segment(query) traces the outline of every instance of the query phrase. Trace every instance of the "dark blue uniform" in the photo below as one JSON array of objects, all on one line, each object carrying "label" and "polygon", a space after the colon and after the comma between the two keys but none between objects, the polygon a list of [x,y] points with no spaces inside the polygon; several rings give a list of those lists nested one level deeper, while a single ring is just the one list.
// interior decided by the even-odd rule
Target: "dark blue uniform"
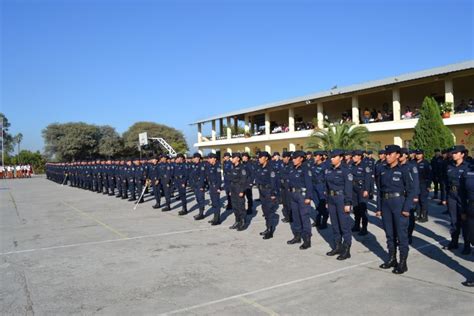
[{"label": "dark blue uniform", "polygon": [[219,163],[213,164],[207,163],[205,171],[205,176],[207,184],[209,188],[209,193],[211,201],[211,205],[214,213],[214,217],[212,221],[209,222],[213,225],[220,225],[220,207],[221,209],[220,193],[222,185],[222,170]]},{"label": "dark blue uniform", "polygon": [[159,169],[160,183],[165,199],[166,207],[161,210],[164,211],[168,211],[172,208],[170,206],[171,202],[172,180],[173,175],[174,171],[174,168],[172,164],[167,162],[161,162],[159,165]]},{"label": "dark blue uniform", "polygon": [[[351,231],[360,231],[360,235],[367,235],[368,218],[367,213],[368,193],[370,192],[370,188],[372,172],[370,166],[366,164],[362,161],[357,164],[353,163],[350,167],[350,171],[353,177],[352,203],[355,219],[355,224]],[[364,198],[364,192],[367,192],[367,196]],[[362,230],[360,226],[362,221]]]},{"label": "dark blue uniform", "polygon": [[189,169],[189,185],[194,193],[199,210],[201,216],[197,215],[200,219],[204,218],[203,215],[205,204],[205,175],[206,177],[205,170],[205,165],[203,162],[201,162],[190,164]]},{"label": "dark blue uniform", "polygon": [[431,181],[432,181],[431,177],[432,175],[431,171],[431,167],[427,160],[420,160],[422,161],[417,161],[420,189],[419,188],[418,206],[417,210],[418,214],[418,222],[424,222],[428,221],[428,202],[429,190],[431,186]]},{"label": "dark blue uniform", "polygon": [[232,200],[230,194],[230,173],[232,169],[232,162],[229,160],[223,162],[223,167],[224,179],[226,196],[227,200],[227,204],[226,209],[228,210],[233,209],[232,206]]},{"label": "dark blue uniform", "polygon": [[291,161],[288,163],[283,163],[279,169],[279,174],[280,188],[281,198],[283,207],[282,212],[284,218],[283,221],[288,222],[292,222],[291,202],[289,186],[289,174],[293,166],[292,165]]},{"label": "dark blue uniform", "polygon": [[174,175],[174,183],[175,187],[178,191],[179,195],[179,198],[182,204],[181,203],[182,209],[180,215],[187,212],[186,186],[188,181],[188,170],[187,165],[183,162],[179,163],[175,163],[173,177]]},{"label": "dark blue uniform", "polygon": [[[237,165],[232,165],[232,168],[229,174],[229,188],[231,196],[232,205],[234,212],[236,223],[229,228],[241,230],[245,229],[245,218],[246,214],[245,205],[245,192],[249,187],[249,176],[247,168],[241,163]],[[243,196],[239,195],[243,194]]]},{"label": "dark blue uniform", "polygon": [[320,162],[318,163],[314,162],[310,164],[310,169],[312,173],[312,189],[313,187],[312,198],[317,212],[315,221],[314,226],[323,229],[327,228],[327,223],[329,216],[328,211],[326,207],[327,202],[326,197],[325,172],[329,165],[325,162]]},{"label": "dark blue uniform", "polygon": [[265,239],[271,238],[276,227],[278,218],[276,214],[276,210],[278,207],[279,187],[277,170],[276,170],[274,165],[268,160],[265,166],[261,165],[257,166],[255,173],[255,183],[258,188],[262,207],[263,214],[265,218],[267,230],[263,234]]}]

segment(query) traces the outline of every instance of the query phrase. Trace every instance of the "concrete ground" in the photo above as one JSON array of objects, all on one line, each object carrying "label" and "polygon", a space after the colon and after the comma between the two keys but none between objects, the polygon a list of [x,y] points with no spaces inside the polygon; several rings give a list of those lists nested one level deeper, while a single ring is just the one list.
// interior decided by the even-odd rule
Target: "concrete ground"
[{"label": "concrete ground", "polygon": [[460,285],[474,269],[474,255],[466,256],[442,249],[448,237],[448,216],[442,214],[443,209],[434,203],[430,209],[430,222],[417,226],[408,262],[409,272],[400,276],[378,268],[385,256],[385,236],[379,219],[371,216],[370,235],[363,237],[355,236],[351,259],[341,262],[326,256],[331,238],[331,229],[314,232],[311,249],[304,251],[285,243],[292,236],[288,224],[280,223],[273,239],[263,241],[258,233],[264,229],[260,205],[247,230],[240,232],[227,229],[233,222],[233,215],[228,216],[222,226],[210,226],[206,221],[193,221],[196,210],[184,217],[177,216],[178,208],[166,213],[152,209],[151,196],[133,212],[131,203],[104,195],[60,185],[40,177],[31,179],[0,180],[1,239],[0,268],[0,313],[9,315],[92,314],[117,315],[165,314],[200,315],[358,315],[375,314],[398,315],[472,315],[474,310],[474,289]]}]

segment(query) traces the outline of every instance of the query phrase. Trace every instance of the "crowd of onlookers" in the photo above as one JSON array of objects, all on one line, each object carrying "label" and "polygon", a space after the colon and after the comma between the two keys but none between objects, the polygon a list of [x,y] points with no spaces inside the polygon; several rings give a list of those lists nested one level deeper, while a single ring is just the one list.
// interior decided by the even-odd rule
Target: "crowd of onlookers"
[{"label": "crowd of onlookers", "polygon": [[455,114],[462,113],[474,113],[474,102],[472,98],[470,99],[469,100],[467,104],[463,98],[461,101],[456,107],[455,105],[454,112]]},{"label": "crowd of onlookers", "polygon": [[5,179],[5,178],[9,179],[20,178],[31,178],[33,171],[32,166],[28,164],[22,164],[18,165],[14,165],[0,166],[0,178]]}]

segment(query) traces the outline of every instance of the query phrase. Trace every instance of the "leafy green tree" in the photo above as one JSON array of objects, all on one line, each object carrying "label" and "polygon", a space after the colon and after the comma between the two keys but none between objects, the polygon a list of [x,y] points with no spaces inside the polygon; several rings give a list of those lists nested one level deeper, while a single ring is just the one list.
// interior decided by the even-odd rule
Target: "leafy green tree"
[{"label": "leafy green tree", "polygon": [[116,131],[113,127],[105,125],[105,126],[98,126],[100,136],[99,137],[98,148],[98,152],[101,157],[106,158],[111,158],[115,157],[119,155],[123,152],[124,147],[123,145],[123,141],[120,135]]},{"label": "leafy green tree", "polygon": [[442,149],[450,147],[454,145],[454,139],[450,130],[446,127],[440,114],[440,109],[434,98],[429,97],[425,97],[420,112],[420,117],[416,125],[414,130],[413,143],[412,147],[418,149],[424,149],[426,158],[429,159],[434,156],[434,149],[438,148]]},{"label": "leafy green tree", "polygon": [[325,122],[324,129],[315,128],[315,129],[307,143],[307,149],[321,149],[325,150],[340,149],[348,150],[359,149],[375,149],[376,145],[369,140],[369,132],[365,126],[361,125],[355,125],[354,123],[348,122],[330,124],[329,122]]},{"label": "leafy green tree", "polygon": [[[124,154],[131,156],[138,156],[139,152],[138,141],[138,137],[139,133],[147,132],[148,137],[163,138],[168,144],[172,146],[177,153],[184,153],[188,151],[188,147],[186,141],[182,132],[168,126],[151,122],[137,122],[130,127],[123,135],[124,147]],[[165,149],[155,142],[149,142],[150,145],[144,148],[144,153],[149,155],[155,153],[167,153]]]},{"label": "leafy green tree", "polygon": [[[4,146],[5,152],[4,150],[5,156],[6,156],[13,152],[14,148],[14,140],[12,135],[8,132],[9,128],[11,125],[9,122],[7,117],[2,113],[0,113],[0,127],[1,127],[3,123],[3,140]],[[0,148],[2,150],[4,149],[2,148]],[[0,145],[1,147],[1,142]]]},{"label": "leafy green tree", "polygon": [[38,174],[39,173],[44,173],[44,165],[46,161],[46,159],[41,155],[40,151],[32,152],[28,150],[22,150],[18,155],[11,157],[6,158],[5,161],[6,164],[16,165],[17,164],[30,164],[32,167],[34,172]]}]

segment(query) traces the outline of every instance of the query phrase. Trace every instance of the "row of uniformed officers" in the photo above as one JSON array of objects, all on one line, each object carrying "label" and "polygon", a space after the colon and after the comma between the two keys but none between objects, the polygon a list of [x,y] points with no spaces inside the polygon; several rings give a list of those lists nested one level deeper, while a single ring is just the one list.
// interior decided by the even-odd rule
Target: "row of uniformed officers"
[{"label": "row of uniformed officers", "polygon": [[[56,182],[107,194],[142,203],[144,194],[151,188],[156,201],[154,207],[167,211],[171,210],[171,197],[176,190],[182,206],[179,215],[188,214],[186,194],[188,189],[192,189],[200,212],[193,218],[200,220],[205,218],[205,192],[208,191],[214,216],[210,223],[215,226],[221,224],[221,191],[225,191],[228,209],[233,209],[235,222],[230,228],[240,231],[246,229],[246,215],[253,213],[252,187],[257,187],[267,228],[261,234],[264,239],[272,238],[278,221],[277,208],[282,203],[283,222],[289,222],[294,236],[287,244],[301,244],[299,249],[307,249],[311,247],[312,226],[325,229],[330,218],[334,241],[333,248],[326,254],[342,261],[351,257],[352,231],[366,236],[368,223],[367,207],[372,198],[376,208],[376,215],[381,217],[387,240],[388,258],[380,267],[384,269],[393,268],[393,272],[399,274],[406,272],[409,247],[416,220],[422,223],[428,220],[428,196],[432,182],[438,181],[441,199],[440,203],[448,206],[451,222],[451,240],[447,249],[457,249],[459,236],[462,232],[464,240],[463,254],[471,253],[470,242],[474,242],[474,236],[469,236],[469,228],[474,224],[474,167],[464,146],[456,146],[435,156],[431,163],[425,160],[422,150],[409,151],[396,145],[389,145],[379,152],[379,160],[375,161],[371,156],[371,152],[341,150],[306,152],[301,151],[278,153],[259,152],[254,160],[246,153],[225,153],[222,165],[215,154],[209,154],[205,162],[198,152],[190,159],[179,153],[174,159],[164,155],[152,160],[102,161],[63,163],[47,163],[46,168],[47,177]],[[316,210],[315,222],[311,224],[312,201]],[[352,210],[355,220],[354,226],[350,215]],[[397,261],[397,246],[400,252]]]}]

